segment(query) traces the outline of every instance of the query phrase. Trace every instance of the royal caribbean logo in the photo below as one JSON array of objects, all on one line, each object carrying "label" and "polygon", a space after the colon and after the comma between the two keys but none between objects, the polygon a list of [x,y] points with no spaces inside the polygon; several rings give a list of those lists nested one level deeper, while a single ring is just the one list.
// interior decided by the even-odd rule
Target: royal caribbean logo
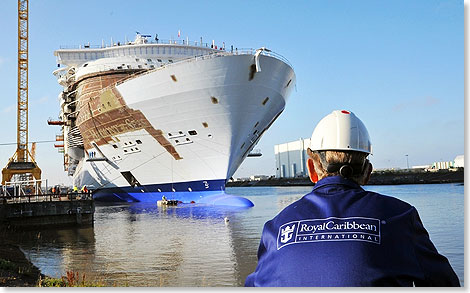
[{"label": "royal caribbean logo", "polygon": [[334,241],[363,241],[378,244],[380,244],[380,219],[358,217],[342,218],[331,217],[323,219],[312,219],[288,222],[280,226],[277,239],[277,250],[289,244],[295,244],[309,242]]}]

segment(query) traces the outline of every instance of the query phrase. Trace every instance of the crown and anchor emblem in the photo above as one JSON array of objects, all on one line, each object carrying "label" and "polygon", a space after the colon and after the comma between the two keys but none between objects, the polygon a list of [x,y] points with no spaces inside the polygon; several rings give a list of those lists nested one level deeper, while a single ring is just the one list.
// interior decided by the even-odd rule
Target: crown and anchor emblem
[{"label": "crown and anchor emblem", "polygon": [[285,243],[289,241],[292,238],[293,232],[295,228],[295,224],[292,224],[292,226],[286,226],[285,228],[281,229],[281,240],[280,238],[281,243]]}]

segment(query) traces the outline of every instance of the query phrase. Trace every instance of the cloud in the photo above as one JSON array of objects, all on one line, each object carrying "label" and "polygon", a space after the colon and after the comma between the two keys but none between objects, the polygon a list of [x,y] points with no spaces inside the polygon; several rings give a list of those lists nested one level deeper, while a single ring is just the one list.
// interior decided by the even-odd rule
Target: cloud
[{"label": "cloud", "polygon": [[16,105],[10,105],[10,106],[3,108],[2,112],[4,113],[8,113],[13,111],[16,107]]},{"label": "cloud", "polygon": [[436,98],[429,96],[425,96],[427,97],[421,97],[417,98],[398,104],[393,107],[393,111],[396,112],[400,112],[408,109],[419,108],[429,108],[434,106],[435,105],[439,104],[440,100]]}]

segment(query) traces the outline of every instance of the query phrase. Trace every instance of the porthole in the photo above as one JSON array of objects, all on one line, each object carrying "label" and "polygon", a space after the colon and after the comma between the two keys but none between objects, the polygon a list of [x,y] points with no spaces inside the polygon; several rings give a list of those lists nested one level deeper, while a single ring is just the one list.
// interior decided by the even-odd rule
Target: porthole
[{"label": "porthole", "polygon": [[219,102],[217,98],[213,96],[211,96],[211,100],[213,104],[218,104]]},{"label": "porthole", "polygon": [[197,134],[196,130],[191,130],[187,132],[191,135],[197,135]]},{"label": "porthole", "polygon": [[118,147],[118,146],[114,144],[113,145],[113,146],[116,150]]},{"label": "porthole", "polygon": [[136,140],[137,145],[138,144],[142,144],[141,140]]}]

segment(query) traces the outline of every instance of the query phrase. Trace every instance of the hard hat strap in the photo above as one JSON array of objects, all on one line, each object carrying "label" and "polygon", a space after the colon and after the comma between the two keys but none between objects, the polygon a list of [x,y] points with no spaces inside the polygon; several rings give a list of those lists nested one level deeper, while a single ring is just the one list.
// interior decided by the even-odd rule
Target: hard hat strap
[{"label": "hard hat strap", "polygon": [[326,159],[326,153],[324,152],[318,152],[317,150],[317,154],[319,155],[321,163],[324,167],[328,173],[332,173],[339,172],[339,173],[342,177],[347,178],[351,177],[355,175],[362,175],[364,171],[368,164],[369,160],[365,159],[361,165],[361,163],[357,164],[344,163],[328,163]]}]

